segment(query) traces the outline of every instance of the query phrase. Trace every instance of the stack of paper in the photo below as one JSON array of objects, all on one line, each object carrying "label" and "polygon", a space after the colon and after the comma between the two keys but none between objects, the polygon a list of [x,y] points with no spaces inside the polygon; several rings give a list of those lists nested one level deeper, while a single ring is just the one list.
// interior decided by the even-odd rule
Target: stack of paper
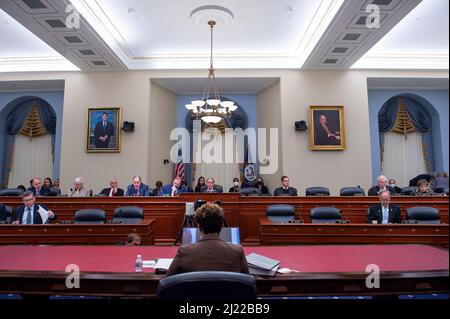
[{"label": "stack of paper", "polygon": [[246,255],[247,262],[249,266],[250,274],[254,275],[271,276],[275,275],[280,265],[280,261],[269,258],[258,254],[253,253],[247,256]]},{"label": "stack of paper", "polygon": [[159,274],[166,273],[170,267],[173,261],[173,259],[165,258],[160,258],[156,260],[156,263],[154,267],[155,271],[155,273]]}]

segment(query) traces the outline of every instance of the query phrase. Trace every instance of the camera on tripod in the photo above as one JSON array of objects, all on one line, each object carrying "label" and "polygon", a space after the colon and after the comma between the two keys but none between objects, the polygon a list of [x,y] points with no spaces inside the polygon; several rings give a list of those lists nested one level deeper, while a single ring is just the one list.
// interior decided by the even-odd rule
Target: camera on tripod
[{"label": "camera on tripod", "polygon": [[194,204],[194,214],[197,210],[197,209],[201,207],[207,203],[205,200],[199,199],[195,201]]},{"label": "camera on tripod", "polygon": [[[180,230],[177,236],[175,243],[181,242],[182,238],[183,230],[186,228],[197,228],[198,225],[196,223],[194,219],[195,212],[201,207],[206,204],[207,204],[207,201],[201,199],[197,199],[195,202],[191,203],[186,203],[186,208],[184,220]],[[222,202],[218,200],[214,202],[216,205],[221,206]],[[224,226],[228,228],[228,225],[226,219],[224,219]]]}]

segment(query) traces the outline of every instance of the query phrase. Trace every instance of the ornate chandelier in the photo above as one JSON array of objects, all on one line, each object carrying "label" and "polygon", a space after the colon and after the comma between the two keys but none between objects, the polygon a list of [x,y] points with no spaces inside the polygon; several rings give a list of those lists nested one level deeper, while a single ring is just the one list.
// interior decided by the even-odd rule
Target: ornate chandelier
[{"label": "ornate chandelier", "polygon": [[211,47],[210,66],[207,80],[203,95],[201,100],[195,100],[186,105],[186,109],[194,115],[196,119],[200,119],[206,123],[211,124],[216,124],[226,117],[230,117],[234,111],[238,108],[232,101],[221,101],[217,82],[215,76],[215,70],[213,64],[213,30],[216,23],[215,21],[209,21],[208,24],[210,26],[211,36]]}]

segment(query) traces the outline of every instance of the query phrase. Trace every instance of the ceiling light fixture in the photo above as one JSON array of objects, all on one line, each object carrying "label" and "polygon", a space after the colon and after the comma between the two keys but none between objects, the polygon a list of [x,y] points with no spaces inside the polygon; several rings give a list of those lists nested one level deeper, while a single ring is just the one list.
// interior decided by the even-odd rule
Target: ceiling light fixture
[{"label": "ceiling light fixture", "polygon": [[196,119],[200,119],[206,123],[211,124],[218,124],[223,118],[232,116],[232,112],[236,111],[237,107],[232,101],[222,101],[220,97],[219,90],[215,75],[215,71],[213,63],[213,32],[216,22],[212,20],[208,22],[210,28],[211,38],[211,45],[210,66],[208,70],[208,76],[202,98],[201,100],[195,100],[186,105],[186,109],[194,115]]}]

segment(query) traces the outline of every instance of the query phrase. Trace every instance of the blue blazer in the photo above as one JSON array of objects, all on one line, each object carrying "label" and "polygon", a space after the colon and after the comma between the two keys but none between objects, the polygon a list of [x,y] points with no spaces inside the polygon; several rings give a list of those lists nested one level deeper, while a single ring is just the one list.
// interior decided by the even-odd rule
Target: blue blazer
[{"label": "blue blazer", "polygon": [[[164,196],[171,196],[172,192],[172,185],[166,185],[162,188],[162,192]],[[187,191],[186,187],[183,185],[181,185],[177,190],[176,194],[174,195],[180,195],[182,193],[186,193]]]},{"label": "blue blazer", "polygon": [[142,183],[141,184],[139,190],[139,194],[137,195],[134,188],[134,185],[129,185],[127,186],[127,190],[125,196],[151,196],[153,195],[151,189],[146,185]]}]

